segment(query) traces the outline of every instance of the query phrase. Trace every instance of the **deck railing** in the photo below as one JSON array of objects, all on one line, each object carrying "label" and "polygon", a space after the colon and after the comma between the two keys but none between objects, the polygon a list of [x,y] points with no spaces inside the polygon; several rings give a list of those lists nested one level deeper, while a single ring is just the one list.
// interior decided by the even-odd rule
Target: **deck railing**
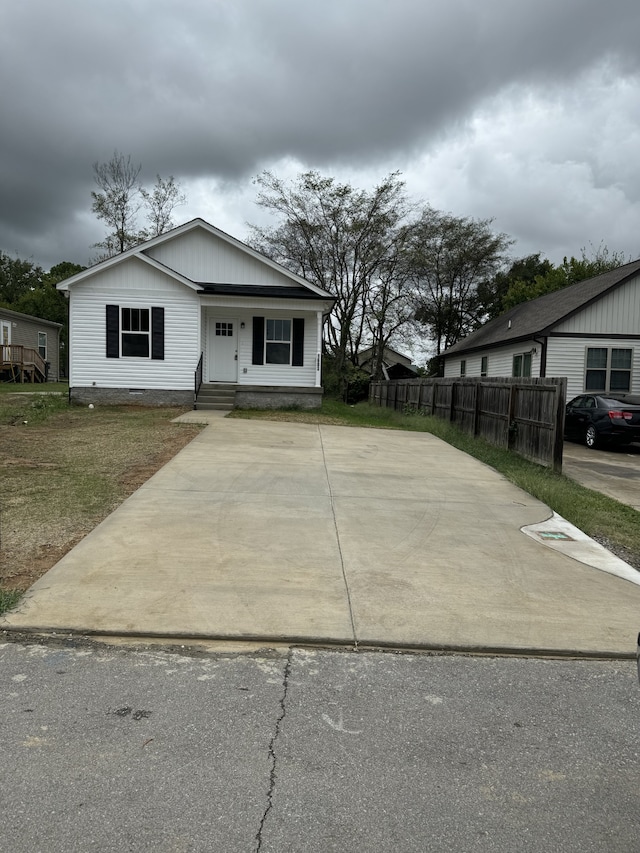
[{"label": "deck railing", "polygon": [[16,344],[1,344],[0,349],[1,358],[0,369],[4,373],[8,373],[12,382],[30,382],[45,381],[47,377],[47,364],[38,351],[34,348]]}]

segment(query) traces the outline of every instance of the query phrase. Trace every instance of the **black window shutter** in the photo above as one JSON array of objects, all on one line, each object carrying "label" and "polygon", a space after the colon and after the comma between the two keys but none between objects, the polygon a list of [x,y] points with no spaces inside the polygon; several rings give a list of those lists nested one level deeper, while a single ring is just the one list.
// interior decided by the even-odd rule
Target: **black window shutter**
[{"label": "black window shutter", "polygon": [[253,336],[252,359],[252,365],[264,365],[264,326],[265,324],[264,317],[253,317]]},{"label": "black window shutter", "polygon": [[151,307],[151,355],[152,359],[160,360],[164,359],[164,307]]},{"label": "black window shutter", "polygon": [[118,305],[106,305],[106,358],[119,358],[119,322],[120,310]]},{"label": "black window shutter", "polygon": [[304,356],[304,342],[305,318],[293,318],[292,325],[292,366],[303,366]]}]

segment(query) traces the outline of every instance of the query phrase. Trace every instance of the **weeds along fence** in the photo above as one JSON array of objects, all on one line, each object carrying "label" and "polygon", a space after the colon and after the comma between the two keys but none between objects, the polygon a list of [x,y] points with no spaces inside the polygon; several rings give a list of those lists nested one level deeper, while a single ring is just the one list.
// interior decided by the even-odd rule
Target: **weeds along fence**
[{"label": "weeds along fence", "polygon": [[369,403],[409,413],[432,415],[447,420],[466,432],[483,438],[493,444],[513,451],[530,460],[561,471],[566,390],[566,378],[497,378],[453,377],[454,378],[412,379],[389,381],[371,381],[369,393]]}]

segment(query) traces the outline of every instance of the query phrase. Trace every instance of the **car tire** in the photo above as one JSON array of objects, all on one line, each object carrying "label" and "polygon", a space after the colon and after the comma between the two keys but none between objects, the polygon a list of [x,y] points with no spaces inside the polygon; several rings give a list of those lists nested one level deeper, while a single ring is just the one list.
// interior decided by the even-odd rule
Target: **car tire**
[{"label": "car tire", "polygon": [[588,448],[593,449],[597,448],[600,443],[598,434],[594,426],[590,425],[586,430],[585,435],[585,443]]}]

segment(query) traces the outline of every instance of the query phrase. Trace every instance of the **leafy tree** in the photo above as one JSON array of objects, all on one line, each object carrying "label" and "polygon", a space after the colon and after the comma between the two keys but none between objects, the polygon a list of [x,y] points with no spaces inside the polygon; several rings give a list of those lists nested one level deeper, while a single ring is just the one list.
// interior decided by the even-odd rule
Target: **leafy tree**
[{"label": "leafy tree", "polygon": [[43,279],[43,269],[29,261],[11,257],[0,250],[0,303],[7,307],[18,311],[14,306],[21,297],[40,285]]},{"label": "leafy tree", "polygon": [[[173,176],[165,180],[158,175],[151,191],[145,189],[140,180],[141,164],[134,165],[130,155],[126,156],[115,150],[111,160],[105,163],[94,162],[93,167],[94,179],[99,191],[92,191],[92,210],[100,220],[104,221],[110,230],[102,241],[96,243],[93,247],[103,250],[96,260],[102,260],[124,251],[151,237],[160,235],[174,226],[171,218],[174,208],[186,200]],[[139,214],[142,209],[146,209],[147,227],[139,227]]]},{"label": "leafy tree", "polygon": [[148,227],[144,230],[147,238],[158,236],[174,227],[172,216],[175,207],[186,202],[186,197],[181,191],[173,176],[164,180],[157,174],[155,184],[150,192],[141,186],[140,191],[147,210]]},{"label": "leafy tree", "polygon": [[499,270],[493,278],[480,284],[478,288],[478,295],[487,320],[495,318],[505,310],[504,301],[507,293],[514,283],[520,281],[532,286],[537,276],[546,276],[554,267],[548,259],[541,259],[541,252],[514,260],[508,270]]},{"label": "leafy tree", "polygon": [[136,228],[137,214],[140,208],[139,195],[139,176],[142,166],[132,164],[130,154],[126,157],[115,149],[112,159],[105,163],[93,163],[94,180],[100,191],[92,191],[92,212],[111,229],[103,241],[94,245],[105,251],[107,257],[122,252],[138,243],[140,236]]},{"label": "leafy tree", "polygon": [[485,313],[479,291],[481,284],[493,278],[504,264],[506,251],[513,241],[504,234],[492,232],[490,219],[482,220],[455,217],[427,206],[412,232],[410,258],[413,280],[416,319],[426,327],[435,345],[436,356],[481,325]]},{"label": "leafy tree", "polygon": [[[326,347],[344,392],[348,365],[356,363],[356,355],[367,335],[383,341],[399,325],[403,270],[400,258],[407,241],[406,218],[410,209],[399,173],[392,173],[371,191],[363,191],[314,171],[308,171],[299,175],[292,183],[286,183],[270,172],[262,172],[254,181],[260,188],[256,203],[279,216],[280,222],[274,227],[251,226],[251,242],[254,247],[289,269],[329,292],[336,298],[335,308],[327,326]],[[396,314],[393,321],[389,312],[392,305]]]},{"label": "leafy tree", "polygon": [[572,256],[569,260],[565,257],[562,264],[556,267],[552,266],[546,273],[537,275],[532,280],[522,279],[515,280],[510,286],[503,298],[503,310],[507,310],[522,302],[527,301],[595,276],[616,268],[627,262],[623,254],[609,251],[607,247],[601,245],[589,259],[583,247],[580,260]]}]

